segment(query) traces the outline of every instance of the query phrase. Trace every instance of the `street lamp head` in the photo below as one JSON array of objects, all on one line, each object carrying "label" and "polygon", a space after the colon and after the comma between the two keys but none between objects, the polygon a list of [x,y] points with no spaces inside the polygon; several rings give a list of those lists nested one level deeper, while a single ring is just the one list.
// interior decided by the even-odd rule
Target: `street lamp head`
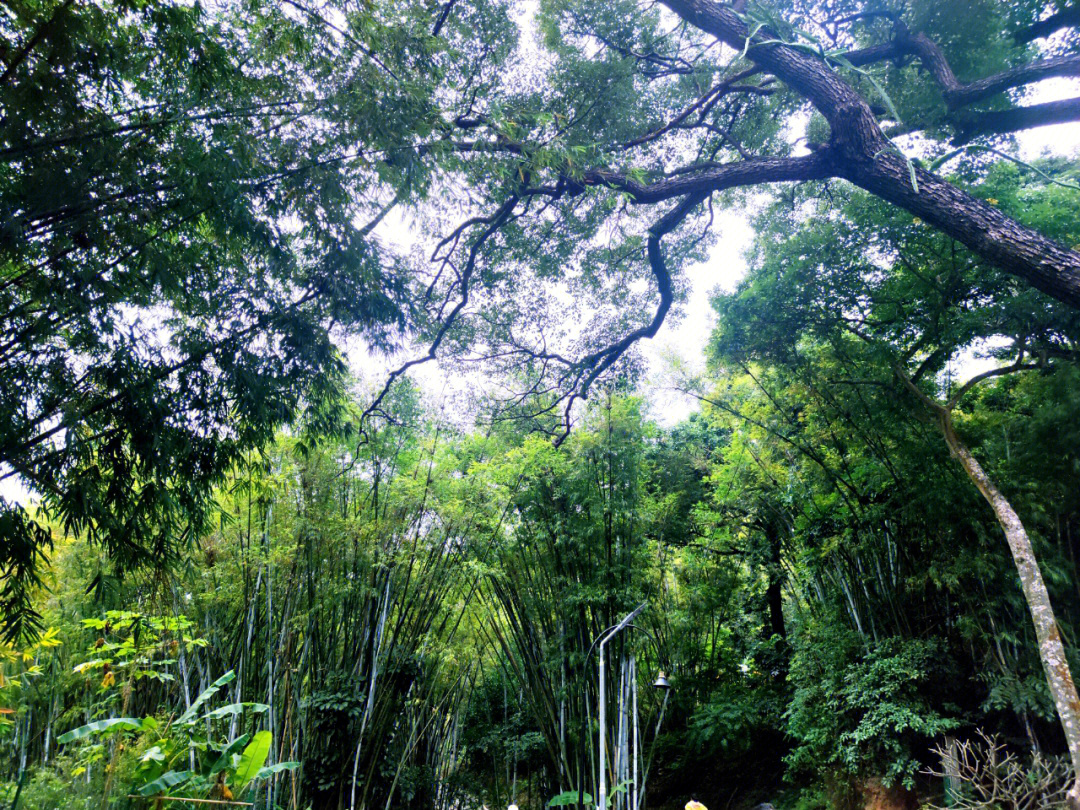
[{"label": "street lamp head", "polygon": [[653,685],[653,688],[660,690],[667,690],[671,688],[671,686],[667,678],[665,673],[661,671]]}]

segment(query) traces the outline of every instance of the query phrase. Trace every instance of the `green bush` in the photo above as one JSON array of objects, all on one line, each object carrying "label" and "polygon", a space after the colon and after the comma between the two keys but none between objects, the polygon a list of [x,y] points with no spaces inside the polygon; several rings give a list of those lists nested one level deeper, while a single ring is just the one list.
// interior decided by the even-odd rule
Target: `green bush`
[{"label": "green bush", "polygon": [[794,771],[841,779],[879,776],[887,787],[899,782],[910,789],[921,766],[919,758],[933,739],[959,724],[936,699],[932,686],[949,680],[944,664],[947,659],[940,641],[891,638],[864,647],[856,634],[835,629],[828,634],[808,633],[797,646],[791,670],[793,697],[787,716],[787,730],[796,743],[786,760]]}]

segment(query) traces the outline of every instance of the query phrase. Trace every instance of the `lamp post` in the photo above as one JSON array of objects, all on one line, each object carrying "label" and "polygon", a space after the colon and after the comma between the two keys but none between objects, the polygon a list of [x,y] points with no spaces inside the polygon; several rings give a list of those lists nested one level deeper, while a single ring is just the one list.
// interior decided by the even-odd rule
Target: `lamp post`
[{"label": "lamp post", "polygon": [[[583,666],[587,670],[590,657],[599,643],[598,677],[599,772],[598,791],[596,806],[599,810],[607,810],[606,769],[606,662],[605,648],[608,642],[627,627],[646,633],[657,647],[658,654],[659,646],[652,634],[631,623],[645,608],[648,602],[643,602],[616,624],[609,627],[600,633],[589,646]],[[583,688],[583,707],[581,729],[581,738],[582,742],[579,775],[578,806],[580,810],[584,810],[584,784],[585,780],[587,724],[588,716],[585,691]],[[662,670],[652,687],[662,690],[671,689],[665,674]],[[635,736],[634,779],[636,787],[637,771],[637,730],[635,725]],[[637,802],[635,797],[633,810],[637,810]]]}]

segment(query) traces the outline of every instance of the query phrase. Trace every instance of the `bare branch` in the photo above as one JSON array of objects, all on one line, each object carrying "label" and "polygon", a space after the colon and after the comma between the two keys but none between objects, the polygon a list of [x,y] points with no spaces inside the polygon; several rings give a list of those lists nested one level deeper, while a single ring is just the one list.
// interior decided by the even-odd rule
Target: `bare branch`
[{"label": "bare branch", "polygon": [[[396,380],[413,367],[428,362],[436,357],[438,350],[446,335],[469,300],[469,285],[479,251],[482,246],[508,219],[519,199],[516,195],[511,195],[492,216],[479,221],[486,221],[488,225],[470,246],[467,262],[461,273],[461,291],[459,301],[442,322],[424,355],[410,360],[390,372],[382,389],[360,418],[361,424],[370,416],[377,411]],[[470,223],[478,221],[470,219]]]}]

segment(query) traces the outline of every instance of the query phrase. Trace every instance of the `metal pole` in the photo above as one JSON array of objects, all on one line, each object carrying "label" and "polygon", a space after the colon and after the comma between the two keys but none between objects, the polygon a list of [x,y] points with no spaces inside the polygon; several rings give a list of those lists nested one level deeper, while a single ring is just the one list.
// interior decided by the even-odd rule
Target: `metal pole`
[{"label": "metal pole", "polygon": [[598,703],[599,745],[599,760],[598,764],[599,772],[597,807],[601,810],[607,810],[606,797],[606,688],[605,658],[606,654],[605,648],[606,639],[600,643],[598,654],[598,672],[599,680]]},{"label": "metal pole", "polygon": [[[598,790],[597,805],[601,810],[606,810],[606,780],[604,774],[604,768],[606,720],[604,702],[605,695],[604,676],[604,646],[608,640],[625,628],[646,608],[648,602],[643,602],[617,624],[604,630],[590,645],[583,663],[583,669],[586,673],[589,659],[599,643],[600,660],[599,665],[599,698],[598,717],[600,729],[600,748],[601,758],[598,764],[600,772],[601,786]],[[578,802],[579,810],[584,810],[584,775],[586,759],[587,712],[583,713],[581,728],[582,734],[581,765],[579,777]],[[583,702],[586,697],[583,683]]]},{"label": "metal pole", "polygon": [[630,810],[637,810],[639,799],[638,774],[639,740],[638,715],[636,657],[631,662],[631,681],[633,726],[632,755],[632,785],[633,793],[630,805]]}]

